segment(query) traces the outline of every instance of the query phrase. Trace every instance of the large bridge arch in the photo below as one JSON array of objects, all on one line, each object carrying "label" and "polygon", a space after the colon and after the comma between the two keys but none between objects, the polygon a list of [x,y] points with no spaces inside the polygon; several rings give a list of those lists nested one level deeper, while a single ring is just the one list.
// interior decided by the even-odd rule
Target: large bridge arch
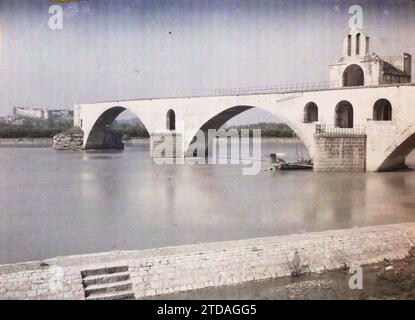
[{"label": "large bridge arch", "polygon": [[84,147],[86,150],[91,149],[106,149],[106,140],[108,136],[107,128],[111,125],[118,116],[125,111],[128,110],[138,118],[143,124],[146,130],[148,131],[147,127],[140,116],[135,113],[133,108],[132,110],[126,107],[122,106],[113,106],[109,107],[103,111],[97,113],[88,126],[86,123],[86,128],[82,128],[84,131]]},{"label": "large bridge arch", "polygon": [[387,148],[387,155],[377,170],[378,171],[388,171],[390,170],[404,168],[406,159],[409,155],[415,148],[415,126],[412,126],[406,130],[406,134],[402,135],[398,140]]},{"label": "large bridge arch", "polygon": [[227,122],[236,116],[244,112],[252,109],[256,109],[264,111],[277,118],[283,123],[287,124],[304,143],[311,157],[312,155],[312,139],[306,139],[311,137],[306,133],[303,127],[311,124],[303,124],[302,121],[297,121],[297,123],[284,115],[284,114],[278,111],[278,108],[266,108],[253,105],[238,105],[221,108],[217,113],[206,118],[195,128],[190,129],[186,134],[187,138],[184,144],[185,155],[189,156],[193,155],[193,143],[195,142],[197,134],[199,130],[203,132],[205,137],[205,146],[209,147],[211,141],[208,141],[208,130],[213,129],[218,130]]}]

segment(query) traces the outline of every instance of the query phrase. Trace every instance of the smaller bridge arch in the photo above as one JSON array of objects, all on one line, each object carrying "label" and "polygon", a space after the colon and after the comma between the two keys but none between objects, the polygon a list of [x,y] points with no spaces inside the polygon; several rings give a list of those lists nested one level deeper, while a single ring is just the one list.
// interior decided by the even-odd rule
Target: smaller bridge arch
[{"label": "smaller bridge arch", "polygon": [[317,122],[319,119],[318,108],[317,104],[313,102],[308,102],[310,103],[307,103],[304,109],[304,117],[303,122],[306,123],[310,123]]},{"label": "smaller bridge arch", "polygon": [[383,98],[376,101],[373,108],[373,120],[376,121],[391,121],[392,119],[392,106],[389,100]]},{"label": "smaller bridge arch", "polygon": [[343,100],[336,105],[335,112],[335,126],[341,128],[353,128],[354,124],[354,112],[352,104],[350,102]]}]

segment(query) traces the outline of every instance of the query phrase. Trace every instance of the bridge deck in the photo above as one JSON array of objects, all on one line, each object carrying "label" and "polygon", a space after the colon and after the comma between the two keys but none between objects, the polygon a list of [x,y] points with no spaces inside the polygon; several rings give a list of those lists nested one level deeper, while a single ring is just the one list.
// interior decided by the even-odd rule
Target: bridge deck
[{"label": "bridge deck", "polygon": [[[304,89],[294,89],[298,85],[293,85],[284,90],[284,86],[277,87],[263,87],[266,89],[256,88],[243,88],[225,89],[218,91],[214,94],[200,95],[178,96],[170,97],[151,97],[132,99],[121,100],[111,101],[97,101],[82,103],[82,105],[87,104],[95,104],[115,102],[119,103],[120,102],[141,101],[150,100],[160,100],[183,99],[209,98],[218,97],[248,96],[253,95],[283,94],[301,93],[308,92],[336,91],[337,90],[362,89],[393,87],[408,86],[415,86],[415,82],[411,82],[409,83],[401,83],[377,85],[358,86],[338,87],[327,87]],[[241,90],[239,93],[235,90]],[[277,90],[278,87],[281,90]],[[269,88],[269,91],[265,90]],[[270,89],[275,88],[275,90]],[[234,92],[232,90],[236,91]]]}]

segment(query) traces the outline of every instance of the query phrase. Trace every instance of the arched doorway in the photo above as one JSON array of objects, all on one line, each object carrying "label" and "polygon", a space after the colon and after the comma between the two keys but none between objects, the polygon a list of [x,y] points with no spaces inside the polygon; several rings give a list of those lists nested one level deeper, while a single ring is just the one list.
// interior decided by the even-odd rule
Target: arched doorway
[{"label": "arched doorway", "polygon": [[390,102],[386,99],[380,99],[374,104],[373,113],[373,120],[376,121],[391,121],[392,119],[392,106]]},{"label": "arched doorway", "polygon": [[363,86],[364,84],[364,74],[363,69],[359,66],[355,64],[352,64],[345,69],[343,75],[343,85],[344,87],[353,86]]},{"label": "arched doorway", "polygon": [[317,122],[318,120],[318,106],[313,102],[308,102],[304,109],[304,118],[303,122],[306,123],[310,123]]},{"label": "arched doorway", "polygon": [[166,126],[167,130],[173,131],[176,130],[176,120],[175,113],[171,108],[167,113]]},{"label": "arched doorway", "polygon": [[354,115],[353,114],[353,106],[347,101],[342,101],[337,104],[335,111],[335,126],[341,128],[353,128]]}]

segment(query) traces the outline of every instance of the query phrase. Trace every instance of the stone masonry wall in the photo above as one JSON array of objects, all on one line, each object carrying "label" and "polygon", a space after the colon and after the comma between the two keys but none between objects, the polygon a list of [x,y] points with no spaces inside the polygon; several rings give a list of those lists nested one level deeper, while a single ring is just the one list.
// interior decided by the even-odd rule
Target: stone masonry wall
[{"label": "stone masonry wall", "polygon": [[366,171],[366,135],[331,134],[326,133],[315,135],[314,166],[314,171]]},{"label": "stone masonry wall", "polygon": [[53,138],[53,149],[58,150],[82,150],[83,148],[83,134],[67,134],[62,133],[55,135]]},{"label": "stone masonry wall", "polygon": [[292,271],[311,272],[334,269],[353,264],[361,265],[379,262],[386,258],[390,260],[404,258],[415,243],[415,223],[389,225],[359,228],[245,240],[136,251],[125,251],[86,255],[62,257],[39,262],[0,266],[0,299],[85,299],[80,271],[119,266],[128,266],[136,298],[221,285],[225,285],[290,275]]}]

